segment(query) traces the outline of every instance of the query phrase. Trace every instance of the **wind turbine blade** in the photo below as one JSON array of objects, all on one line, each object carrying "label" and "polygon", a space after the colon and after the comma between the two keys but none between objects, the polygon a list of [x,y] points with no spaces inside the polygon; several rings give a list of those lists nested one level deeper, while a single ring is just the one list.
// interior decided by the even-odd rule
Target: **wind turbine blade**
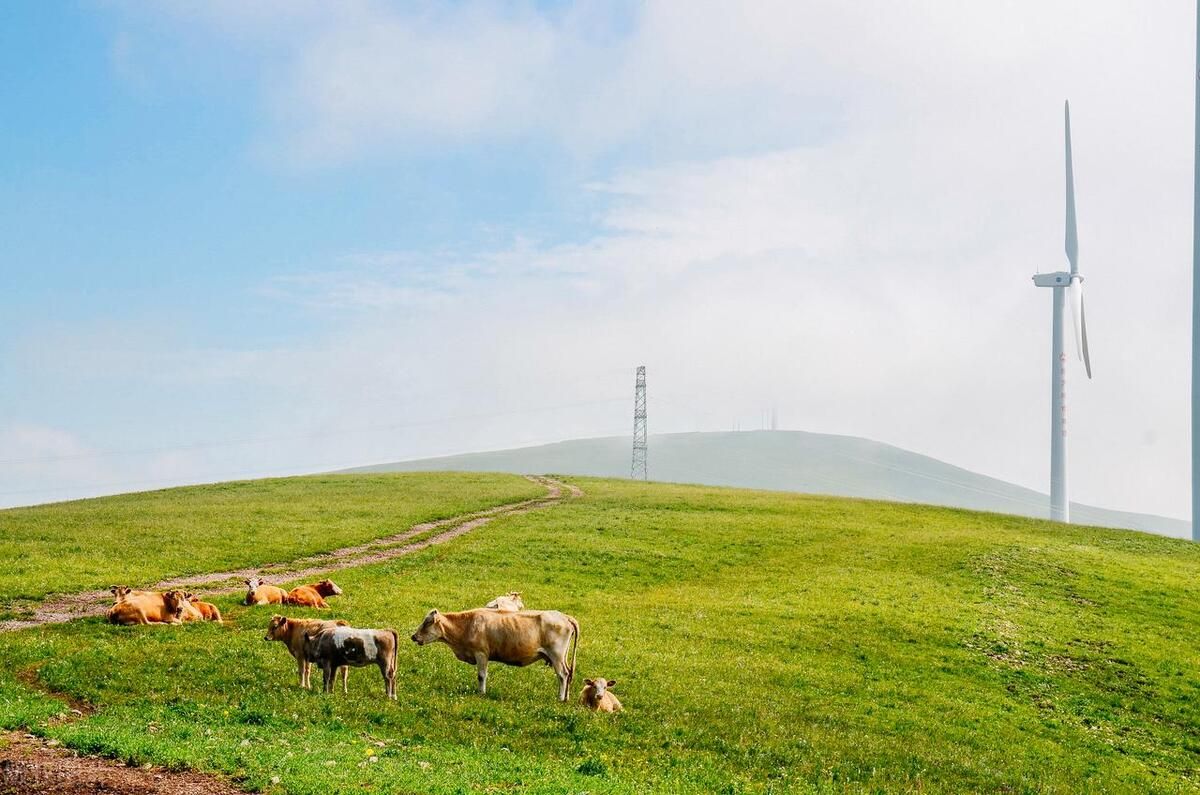
[{"label": "wind turbine blade", "polygon": [[1065,102],[1064,108],[1065,128],[1066,184],[1066,219],[1065,248],[1067,257],[1070,263],[1070,271],[1073,275],[1078,272],[1078,249],[1073,171],[1069,102]]},{"label": "wind turbine blade", "polygon": [[1080,359],[1084,358],[1082,315],[1082,282],[1080,278],[1074,278],[1067,289],[1073,325],[1074,335],[1077,350],[1077,354]]},{"label": "wind turbine blade", "polygon": [[1080,297],[1080,324],[1083,359],[1088,378],[1091,379],[1092,375],[1086,329],[1086,318],[1084,305],[1081,292]]}]

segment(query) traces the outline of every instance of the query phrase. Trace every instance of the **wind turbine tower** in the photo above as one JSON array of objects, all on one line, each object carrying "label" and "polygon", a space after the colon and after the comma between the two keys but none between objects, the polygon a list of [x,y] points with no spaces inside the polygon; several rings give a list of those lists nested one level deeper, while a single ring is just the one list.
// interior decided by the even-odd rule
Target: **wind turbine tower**
[{"label": "wind turbine tower", "polygon": [[1079,273],[1069,103],[1065,103],[1066,220],[1065,243],[1066,255],[1070,265],[1070,271],[1034,275],[1033,280],[1036,286],[1051,288],[1053,292],[1051,398],[1051,519],[1069,523],[1069,498],[1067,482],[1067,430],[1066,381],[1067,357],[1064,351],[1064,305],[1069,299],[1077,355],[1084,363],[1088,378],[1092,378],[1084,315],[1082,289],[1083,276]]},{"label": "wind turbine tower", "polygon": [[1192,392],[1191,397],[1192,467],[1192,539],[1200,542],[1200,364],[1197,360],[1197,355],[1200,350],[1200,1],[1197,5],[1197,57],[1194,144],[1193,269],[1192,338]]}]

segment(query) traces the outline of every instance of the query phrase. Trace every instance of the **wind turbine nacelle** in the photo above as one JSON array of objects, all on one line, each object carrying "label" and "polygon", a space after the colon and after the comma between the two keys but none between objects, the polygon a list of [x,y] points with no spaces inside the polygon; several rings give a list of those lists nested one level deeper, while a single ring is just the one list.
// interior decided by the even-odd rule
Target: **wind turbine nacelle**
[{"label": "wind turbine nacelle", "polygon": [[1072,276],[1069,272],[1059,272],[1038,274],[1033,277],[1034,284],[1039,287],[1067,287],[1070,285]]}]

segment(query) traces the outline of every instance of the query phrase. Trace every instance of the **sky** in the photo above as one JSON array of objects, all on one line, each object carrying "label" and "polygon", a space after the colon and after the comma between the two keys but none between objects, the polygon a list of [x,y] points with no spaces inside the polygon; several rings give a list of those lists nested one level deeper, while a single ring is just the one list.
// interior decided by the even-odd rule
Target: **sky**
[{"label": "sky", "polygon": [[1033,287],[1032,274],[1066,268],[1063,250],[1063,99],[1071,99],[1080,244],[1094,380],[1073,360],[1068,371],[1070,497],[1104,507],[1186,517],[1189,510],[1189,369],[1194,10],[1179,2],[801,0],[613,2],[156,2],[20,0],[0,6],[0,507],[185,483],[305,472],[631,431],[634,367],[647,365],[651,433],[759,428],[775,408],[781,428],[864,436],[1044,491],[1049,471],[1050,291]]}]

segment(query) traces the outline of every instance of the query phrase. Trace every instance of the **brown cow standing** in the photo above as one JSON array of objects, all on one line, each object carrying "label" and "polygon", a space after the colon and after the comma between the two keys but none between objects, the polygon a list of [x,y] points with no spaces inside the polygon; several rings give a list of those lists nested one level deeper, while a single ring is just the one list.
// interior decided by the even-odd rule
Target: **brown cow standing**
[{"label": "brown cow standing", "polygon": [[338,669],[348,666],[360,667],[376,663],[385,681],[385,692],[388,698],[395,699],[395,682],[398,636],[394,629],[363,629],[342,625],[327,625],[321,628],[304,633],[305,641],[304,650],[306,660],[321,667],[323,672],[323,692],[332,693]]},{"label": "brown cow standing", "polygon": [[284,604],[287,598],[287,592],[283,589],[276,586],[265,584],[260,578],[255,577],[244,580],[248,590],[243,603],[248,605]]},{"label": "brown cow standing", "polygon": [[107,619],[110,623],[124,625],[149,624],[154,623],[181,624],[183,620],[181,616],[185,599],[182,591],[172,590],[161,594],[152,592],[127,592],[107,611]]},{"label": "brown cow standing", "polygon": [[[269,624],[264,639],[266,641],[281,641],[286,645],[297,663],[301,688],[310,689],[310,664],[305,655],[306,632],[314,633],[326,626],[346,626],[347,622],[343,620],[330,621],[319,619],[301,619],[275,615]],[[343,667],[343,690],[348,693],[348,667]]]},{"label": "brown cow standing", "polygon": [[320,608],[329,608],[323,597],[340,595],[343,591],[331,580],[325,579],[312,585],[298,586],[286,594],[285,603],[291,605]]},{"label": "brown cow standing", "polygon": [[[553,668],[560,681],[559,701],[567,701],[578,649],[579,625],[575,618],[557,611],[538,611],[504,612],[484,608],[453,613],[442,613],[435,609],[430,611],[411,639],[419,645],[440,641],[448,645],[458,660],[476,665],[479,694],[486,693],[488,661],[523,667],[542,659]],[[566,656],[574,641],[574,648],[569,665]]]}]

